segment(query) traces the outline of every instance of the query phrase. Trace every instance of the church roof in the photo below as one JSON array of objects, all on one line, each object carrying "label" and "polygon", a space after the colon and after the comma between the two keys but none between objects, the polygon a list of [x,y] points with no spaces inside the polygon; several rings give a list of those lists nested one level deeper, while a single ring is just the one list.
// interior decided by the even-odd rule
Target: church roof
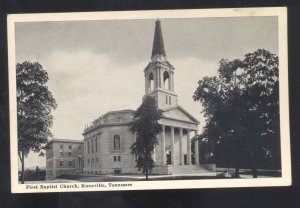
[{"label": "church roof", "polygon": [[182,107],[178,105],[171,107],[163,110],[163,117],[167,118],[172,119],[178,120],[191,123],[199,124],[200,122],[194,117],[189,113]]},{"label": "church roof", "polygon": [[161,27],[160,20],[158,20],[154,23],[156,23],[155,28],[154,38],[152,52],[152,57],[156,55],[161,55],[166,56],[164,45],[162,33]]}]

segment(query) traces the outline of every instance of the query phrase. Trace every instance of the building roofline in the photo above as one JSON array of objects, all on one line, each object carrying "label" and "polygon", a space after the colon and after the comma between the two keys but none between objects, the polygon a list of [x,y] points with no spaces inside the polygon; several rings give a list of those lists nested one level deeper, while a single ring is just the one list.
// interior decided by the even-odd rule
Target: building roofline
[{"label": "building roofline", "polygon": [[109,111],[103,115],[118,113],[123,112],[135,112],[135,110],[129,109],[124,109],[126,110],[121,110]]},{"label": "building roofline", "polygon": [[65,142],[68,143],[66,142],[78,143],[82,143],[84,142],[80,140],[68,139],[63,139],[55,138],[49,141],[50,143],[53,142]]},{"label": "building roofline", "polygon": [[120,126],[128,126],[132,124],[132,121],[128,121],[130,122],[114,123],[107,123],[99,124],[90,129],[84,131],[82,134],[84,136],[92,132],[93,131],[98,129],[102,127]]}]

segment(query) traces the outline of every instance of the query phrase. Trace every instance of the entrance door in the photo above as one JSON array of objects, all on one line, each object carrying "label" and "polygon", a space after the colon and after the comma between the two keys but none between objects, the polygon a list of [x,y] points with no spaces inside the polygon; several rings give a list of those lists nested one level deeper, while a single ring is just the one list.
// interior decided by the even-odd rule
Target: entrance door
[{"label": "entrance door", "polygon": [[184,165],[187,165],[187,155],[185,153],[184,158]]},{"label": "entrance door", "polygon": [[171,165],[171,151],[167,151],[169,152],[166,154],[167,161],[167,165]]},{"label": "entrance door", "polygon": [[119,169],[115,169],[114,171],[114,175],[118,175],[121,174],[121,170]]}]

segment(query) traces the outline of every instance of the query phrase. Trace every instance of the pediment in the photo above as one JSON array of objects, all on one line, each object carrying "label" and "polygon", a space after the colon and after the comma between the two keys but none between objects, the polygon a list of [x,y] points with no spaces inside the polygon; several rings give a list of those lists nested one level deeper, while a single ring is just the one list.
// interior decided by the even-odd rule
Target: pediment
[{"label": "pediment", "polygon": [[199,124],[199,121],[190,114],[185,110],[181,107],[180,106],[176,106],[169,109],[165,109],[163,112],[163,117],[173,119],[187,122],[191,123],[195,123]]}]

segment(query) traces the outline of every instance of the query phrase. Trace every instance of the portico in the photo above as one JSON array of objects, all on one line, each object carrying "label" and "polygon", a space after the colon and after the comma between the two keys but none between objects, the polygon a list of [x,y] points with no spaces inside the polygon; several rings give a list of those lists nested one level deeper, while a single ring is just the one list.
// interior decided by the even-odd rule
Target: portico
[{"label": "portico", "polygon": [[[155,160],[161,162],[157,165],[192,165],[191,142],[191,136],[193,131],[195,135],[197,131],[193,129],[187,129],[179,127],[173,126],[168,126],[162,125],[162,131],[159,137],[159,144],[156,148],[155,153]],[[198,141],[195,141],[195,151],[194,155],[195,159],[195,165],[199,165],[199,158],[198,145]],[[170,135],[169,138],[166,135],[167,128],[170,133],[167,135]],[[178,135],[177,139],[175,144],[175,135]],[[170,146],[165,144],[170,142]],[[166,139],[168,139],[171,141],[166,142]],[[168,159],[168,155],[170,155],[170,159]],[[162,157],[160,161],[158,157]],[[161,149],[161,153],[159,150],[156,149]],[[179,149],[176,152],[175,149]]]},{"label": "portico", "polygon": [[171,165],[199,165],[199,160],[198,141],[195,141],[194,164],[192,161],[192,157],[191,138],[197,134],[197,126],[199,122],[189,114],[180,106],[176,106],[171,108],[163,110],[163,117],[158,121],[162,126],[162,131],[158,137],[158,144],[155,150],[154,157],[156,164],[160,166]]}]

